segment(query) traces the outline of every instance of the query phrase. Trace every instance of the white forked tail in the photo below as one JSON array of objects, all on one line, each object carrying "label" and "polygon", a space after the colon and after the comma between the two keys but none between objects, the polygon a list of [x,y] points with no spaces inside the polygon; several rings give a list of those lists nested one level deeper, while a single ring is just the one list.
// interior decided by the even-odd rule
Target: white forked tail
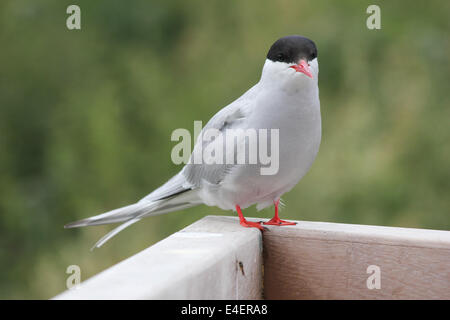
[{"label": "white forked tail", "polygon": [[134,204],[119,208],[96,216],[70,223],[64,226],[66,228],[71,228],[89,226],[99,225],[122,222],[125,222],[114,229],[101,238],[94,246],[91,250],[100,247],[119,232],[143,218],[148,216],[162,214],[191,207],[199,204],[200,202],[194,190],[185,190],[187,191],[170,197],[157,200],[148,200],[145,198]]}]

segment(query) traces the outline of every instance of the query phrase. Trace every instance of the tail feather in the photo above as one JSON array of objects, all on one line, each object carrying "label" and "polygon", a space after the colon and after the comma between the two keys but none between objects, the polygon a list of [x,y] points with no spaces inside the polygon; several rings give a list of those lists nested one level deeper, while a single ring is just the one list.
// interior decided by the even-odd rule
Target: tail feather
[{"label": "tail feather", "polygon": [[134,204],[123,207],[98,215],[85,219],[73,222],[65,225],[64,228],[73,228],[78,227],[100,225],[120,222],[128,220],[133,217],[140,214],[144,210],[151,210],[152,206],[156,206],[157,202],[150,202],[146,203],[142,202],[139,202]]},{"label": "tail feather", "polygon": [[110,239],[123,230],[129,226],[139,221],[141,219],[139,218],[133,218],[122,224],[111,231],[107,233],[107,234],[97,241],[95,245],[91,248],[91,251],[95,249],[95,248],[99,248]]},{"label": "tail feather", "polygon": [[158,200],[149,200],[145,198],[136,203],[95,216],[67,224],[63,227],[70,228],[99,225],[122,222],[125,222],[114,229],[101,238],[94,246],[91,250],[101,246],[118,233],[141,219],[148,216],[162,214],[195,206],[201,202],[194,190],[186,190],[186,192],[174,194],[174,196]]}]

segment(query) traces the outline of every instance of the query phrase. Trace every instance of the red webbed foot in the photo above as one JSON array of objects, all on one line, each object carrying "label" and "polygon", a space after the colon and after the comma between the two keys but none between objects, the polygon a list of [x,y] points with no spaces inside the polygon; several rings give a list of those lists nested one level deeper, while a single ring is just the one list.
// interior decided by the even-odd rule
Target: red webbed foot
[{"label": "red webbed foot", "polygon": [[253,222],[246,220],[242,220],[241,222],[240,220],[240,225],[246,227],[254,227],[259,229],[263,231],[266,229],[259,223],[261,222]]},{"label": "red webbed foot", "polygon": [[294,225],[298,224],[296,222],[292,222],[279,219],[275,219],[275,217],[270,220],[266,222],[263,222],[263,224],[267,225],[284,226],[290,225]]},{"label": "red webbed foot", "polygon": [[244,227],[254,227],[259,229],[263,232],[266,228],[263,227],[260,222],[252,222],[245,219],[242,213],[241,208],[237,205],[236,204],[236,209],[238,213],[240,220],[240,225]]},{"label": "red webbed foot", "polygon": [[276,201],[274,201],[275,209],[275,213],[274,217],[270,220],[266,222],[265,222],[262,224],[269,225],[282,226],[295,225],[298,223],[294,222],[293,222],[282,220],[279,217],[279,213],[278,215],[279,209],[279,204],[280,200],[279,199]]}]

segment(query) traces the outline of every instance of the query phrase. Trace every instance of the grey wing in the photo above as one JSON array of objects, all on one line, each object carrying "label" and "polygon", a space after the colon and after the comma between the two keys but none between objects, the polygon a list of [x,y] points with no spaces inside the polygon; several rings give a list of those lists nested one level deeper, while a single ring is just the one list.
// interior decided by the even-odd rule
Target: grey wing
[{"label": "grey wing", "polygon": [[[204,182],[216,185],[220,183],[231,170],[234,166],[234,164],[220,164],[204,164],[205,160],[203,157],[203,152],[207,147],[214,148],[214,144],[220,143],[218,138],[206,142],[202,137],[206,130],[210,129],[214,129],[218,130],[220,135],[224,134],[226,129],[239,127],[243,126],[250,112],[252,99],[257,92],[257,87],[255,86],[237,100],[220,111],[207,123],[198,137],[189,161],[183,169],[182,174],[188,183],[198,188]],[[201,159],[202,163],[198,163],[198,159]]]}]

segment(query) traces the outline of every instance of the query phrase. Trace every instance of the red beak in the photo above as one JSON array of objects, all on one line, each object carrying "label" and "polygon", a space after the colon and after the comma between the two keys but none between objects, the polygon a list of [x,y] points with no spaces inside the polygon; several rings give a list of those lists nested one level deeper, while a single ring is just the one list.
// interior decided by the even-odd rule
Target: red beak
[{"label": "red beak", "polygon": [[300,72],[311,78],[313,78],[313,76],[310,70],[308,63],[304,60],[300,60],[300,61],[297,65],[291,66],[295,71]]}]

